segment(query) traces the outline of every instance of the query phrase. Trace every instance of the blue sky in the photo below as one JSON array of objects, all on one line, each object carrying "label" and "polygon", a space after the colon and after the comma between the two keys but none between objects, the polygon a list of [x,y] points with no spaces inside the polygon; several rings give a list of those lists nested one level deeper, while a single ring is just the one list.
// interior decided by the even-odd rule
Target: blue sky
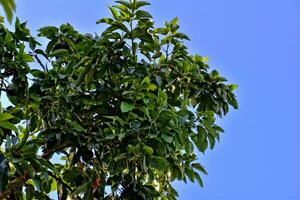
[{"label": "blue sky", "polygon": [[[300,94],[299,90],[300,80],[300,0],[187,0],[183,1],[165,0],[151,0],[152,6],[147,9],[153,14],[155,22],[160,25],[178,15],[183,32],[189,35],[192,41],[187,43],[191,52],[210,57],[211,67],[216,69],[227,78],[230,82],[239,84],[239,88],[236,93],[240,104],[240,109],[232,112],[219,123],[227,130],[214,150],[198,157],[209,172],[208,176],[203,177],[205,186],[202,190],[195,184],[175,184],[181,194],[179,200],[199,199],[214,200],[300,200],[300,166],[299,129]],[[107,6],[112,4],[112,0],[46,0],[42,1],[32,0],[21,1],[17,0],[17,14],[22,21],[27,20],[30,28],[35,31],[40,27],[48,25],[59,25],[66,22],[73,24],[77,29],[83,32],[101,33],[102,27],[95,24],[95,20],[108,15]]]}]

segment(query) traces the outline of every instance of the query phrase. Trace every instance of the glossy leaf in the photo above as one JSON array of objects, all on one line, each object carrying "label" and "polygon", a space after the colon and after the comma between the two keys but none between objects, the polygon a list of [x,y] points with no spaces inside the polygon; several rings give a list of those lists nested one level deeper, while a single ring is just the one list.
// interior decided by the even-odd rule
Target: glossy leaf
[{"label": "glossy leaf", "polygon": [[14,0],[0,0],[0,5],[2,6],[5,13],[9,22],[11,23],[12,21],[13,15],[13,11],[14,13],[16,9],[16,5]]},{"label": "glossy leaf", "polygon": [[14,118],[14,116],[9,113],[0,113],[0,121],[3,121]]},{"label": "glossy leaf", "polygon": [[136,9],[138,9],[145,6],[152,5],[148,2],[144,1],[137,1],[136,5]]},{"label": "glossy leaf", "polygon": [[135,14],[138,19],[147,19],[152,18],[152,15],[146,11],[140,10],[138,10]]},{"label": "glossy leaf", "polygon": [[143,148],[146,153],[146,154],[151,155],[152,155],[154,151],[153,148],[152,148],[148,146],[144,146]]},{"label": "glossy leaf", "polygon": [[122,102],[121,105],[121,111],[124,113],[128,112],[134,109],[134,105],[130,104],[126,102]]},{"label": "glossy leaf", "polygon": [[0,121],[0,127],[1,127],[12,130],[16,132],[18,132],[18,130],[15,125],[7,121]]}]

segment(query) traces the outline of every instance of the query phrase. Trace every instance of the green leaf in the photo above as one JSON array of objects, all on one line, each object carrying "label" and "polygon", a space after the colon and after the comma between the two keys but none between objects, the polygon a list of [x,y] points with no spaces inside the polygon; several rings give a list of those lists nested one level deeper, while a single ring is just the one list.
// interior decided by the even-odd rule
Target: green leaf
[{"label": "green leaf", "polygon": [[166,92],[160,89],[158,91],[158,98],[160,103],[163,104],[167,104],[168,97]]},{"label": "green leaf", "polygon": [[203,182],[200,176],[197,172],[194,172],[194,176],[198,183],[201,187],[204,187]]},{"label": "green leaf", "polygon": [[202,62],[208,62],[209,60],[209,58],[207,57],[202,57]]},{"label": "green leaf", "polygon": [[7,121],[0,121],[0,126],[4,128],[12,130],[17,133],[18,131],[18,130],[15,125]]},{"label": "green leaf", "polygon": [[122,102],[121,105],[121,111],[124,113],[128,112],[134,109],[134,105],[132,104],[130,104],[126,102]]},{"label": "green leaf", "polygon": [[31,37],[29,39],[29,45],[32,50],[34,50],[35,49],[37,44],[39,44],[33,39],[35,38]]},{"label": "green leaf", "polygon": [[53,191],[57,190],[57,182],[56,181],[52,181],[51,185],[51,189],[50,192],[54,192]]},{"label": "green leaf", "polygon": [[149,76],[147,76],[142,80],[141,85],[148,84],[150,83],[150,79]]},{"label": "green leaf", "polygon": [[137,120],[133,120],[135,121],[130,122],[130,126],[135,130],[138,130],[141,125],[141,122]]},{"label": "green leaf", "polygon": [[130,9],[132,9],[132,4],[129,2],[123,0],[120,0],[116,1],[116,2],[125,6]]},{"label": "green leaf", "polygon": [[151,163],[153,164],[155,168],[162,170],[166,170],[167,166],[168,166],[167,163],[166,159],[162,157],[158,156],[152,156],[152,161],[155,161]]},{"label": "green leaf", "polygon": [[214,136],[209,134],[208,137],[209,142],[210,146],[211,151],[214,147],[215,145],[215,137]]},{"label": "green leaf", "polygon": [[164,141],[170,144],[171,142],[172,144],[173,138],[173,137],[169,135],[165,134],[161,134],[163,135],[161,136]]},{"label": "green leaf", "polygon": [[64,24],[62,24],[59,28],[61,32],[66,33],[69,31],[74,31],[74,28],[68,23]]},{"label": "green leaf", "polygon": [[49,43],[48,43],[45,51],[46,55],[49,54],[50,54],[50,53],[53,49],[56,44],[57,44],[58,40],[56,39],[51,40]]},{"label": "green leaf", "polygon": [[[213,78],[219,77],[219,74],[217,70],[212,70],[211,75],[212,79]],[[203,57],[203,59],[204,59],[204,58]],[[203,62],[204,62],[204,61],[203,60]]]},{"label": "green leaf", "polygon": [[82,58],[74,67],[76,70],[79,66],[80,67],[88,62],[89,62],[90,58],[91,57],[86,56]]},{"label": "green leaf", "polygon": [[32,69],[30,72],[31,75],[37,78],[44,78],[45,74],[46,76],[45,72],[37,69]]},{"label": "green leaf", "polygon": [[53,51],[50,55],[51,57],[62,56],[70,54],[69,53],[69,51],[65,49],[60,49]]},{"label": "green leaf", "polygon": [[73,41],[67,37],[64,37],[63,39],[68,45],[73,52],[75,49],[75,45]]},{"label": "green leaf", "polygon": [[113,7],[109,7],[110,10],[112,14],[113,18],[117,20],[119,18],[118,13],[118,11]]},{"label": "green leaf", "polygon": [[13,13],[16,9],[16,5],[14,0],[0,0],[0,4],[1,4],[6,15],[8,20],[11,24],[11,21],[12,23]]},{"label": "green leaf", "polygon": [[197,129],[200,142],[201,141],[203,141],[206,137],[207,132],[205,128],[203,126],[199,125],[198,124]]},{"label": "green leaf", "polygon": [[58,34],[59,30],[57,27],[53,26],[47,26],[42,28],[41,28],[38,30],[39,32],[38,36],[43,36],[49,38],[47,39],[52,39]]},{"label": "green leaf", "polygon": [[97,24],[104,23],[111,25],[115,24],[116,23],[113,19],[109,18],[103,18],[101,19],[96,21]]},{"label": "green leaf", "polygon": [[127,150],[131,153],[133,153],[135,151],[135,147],[133,145],[129,144],[127,148]]},{"label": "green leaf", "polygon": [[236,84],[232,84],[228,85],[228,86],[231,91],[232,91],[236,90],[238,87],[238,85]]},{"label": "green leaf", "polygon": [[178,17],[176,17],[172,19],[170,23],[170,24],[175,25],[179,24],[178,23]]},{"label": "green leaf", "polygon": [[8,44],[12,42],[13,40],[13,38],[10,32],[7,32],[5,38],[5,43]]},{"label": "green leaf", "polygon": [[0,121],[2,121],[14,118],[14,116],[9,113],[1,113],[0,116]]},{"label": "green leaf", "polygon": [[228,103],[236,109],[238,109],[238,103],[233,93],[228,92],[227,95]]},{"label": "green leaf", "polygon": [[192,167],[205,174],[206,175],[208,175],[207,171],[205,170],[203,166],[199,163],[195,163],[191,164]]},{"label": "green leaf", "polygon": [[74,196],[82,193],[86,191],[90,186],[90,182],[88,182],[84,184],[79,186],[80,187],[75,188],[77,189],[71,193],[70,196]]},{"label": "green leaf", "polygon": [[188,40],[190,40],[190,39],[186,34],[182,33],[177,33],[173,36],[176,38]]},{"label": "green leaf", "polygon": [[122,171],[122,174],[129,174],[129,170],[130,169],[126,168]]},{"label": "green leaf", "polygon": [[25,54],[23,54],[22,59],[26,62],[33,62],[34,60],[34,59],[31,55]]},{"label": "green leaf", "polygon": [[92,66],[89,64],[85,63],[85,65],[79,76],[76,81],[75,86],[76,84],[76,87],[80,85],[82,82],[83,84],[84,79],[89,72]]},{"label": "green leaf", "polygon": [[147,91],[155,91],[157,89],[156,85],[152,84],[151,84],[147,87]]},{"label": "green leaf", "polygon": [[204,153],[208,146],[208,142],[206,138],[205,139],[201,141],[201,140],[198,139],[198,141],[196,145],[198,147],[199,151],[202,151],[200,152]]},{"label": "green leaf", "polygon": [[192,183],[193,182],[194,182],[195,179],[194,172],[190,167],[186,167],[184,173],[185,171],[185,173]]},{"label": "green leaf", "polygon": [[136,9],[138,9],[145,6],[152,5],[148,2],[144,1],[138,1],[136,4]]},{"label": "green leaf", "polygon": [[153,154],[153,148],[152,148],[148,146],[144,146],[143,149],[146,153],[146,154],[151,155]]},{"label": "green leaf", "polygon": [[186,146],[185,149],[188,154],[192,154],[194,151],[194,144],[189,140],[188,140],[186,145],[184,146]]},{"label": "green leaf", "polygon": [[110,140],[114,139],[117,135],[115,134],[107,134],[105,137],[105,139]]},{"label": "green leaf", "polygon": [[85,83],[89,88],[91,81],[92,81],[96,70],[94,66],[92,66],[92,67],[89,71],[85,78]]},{"label": "green leaf", "polygon": [[74,129],[80,132],[85,131],[85,128],[84,128],[79,124],[75,121],[73,121],[71,120],[67,118],[65,119],[67,123],[71,125]]},{"label": "green leaf", "polygon": [[197,127],[198,131],[198,134],[197,135],[192,137],[192,139],[199,151],[202,151],[200,152],[204,153],[208,146],[208,142],[206,136],[207,135],[206,131],[202,126],[198,125]]},{"label": "green leaf", "polygon": [[146,11],[140,10],[138,10],[135,14],[138,19],[147,19],[152,18],[152,15]]}]

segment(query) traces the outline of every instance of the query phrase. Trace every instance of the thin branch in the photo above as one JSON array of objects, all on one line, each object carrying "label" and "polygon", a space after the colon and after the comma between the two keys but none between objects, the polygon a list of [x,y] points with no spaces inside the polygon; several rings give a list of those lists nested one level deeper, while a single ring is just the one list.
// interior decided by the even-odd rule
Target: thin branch
[{"label": "thin branch", "polygon": [[[61,179],[53,174],[51,171],[48,171],[48,174],[58,182],[61,184],[72,193],[75,191]],[[78,196],[77,197],[77,198],[77,199],[81,200],[83,199]]]},{"label": "thin branch", "polygon": [[43,70],[48,72],[48,70],[47,66],[44,65],[37,55],[37,54],[32,53],[32,57],[33,55],[34,57],[42,68],[43,68]]}]

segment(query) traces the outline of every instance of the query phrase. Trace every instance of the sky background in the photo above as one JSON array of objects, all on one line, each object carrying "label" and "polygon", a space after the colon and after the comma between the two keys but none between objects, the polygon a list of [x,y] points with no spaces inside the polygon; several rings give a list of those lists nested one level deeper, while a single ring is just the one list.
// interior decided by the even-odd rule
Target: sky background
[{"label": "sky background", "polygon": [[[201,188],[195,184],[175,184],[180,194],[179,200],[201,199],[206,200],[300,200],[300,164],[299,129],[300,94],[299,90],[300,80],[300,0],[187,0],[183,1],[165,0],[151,0],[152,6],[147,9],[153,14],[156,25],[162,25],[165,20],[169,20],[178,15],[181,26],[181,31],[188,34],[193,41],[187,43],[191,53],[196,53],[210,58],[209,64],[227,78],[230,82],[239,84],[239,88],[236,92],[240,106],[239,110],[230,112],[220,123],[226,132],[221,139],[221,143],[217,145],[213,151],[208,151],[203,155],[199,155],[199,159],[209,172],[209,176],[203,176],[205,187]],[[23,21],[27,21],[31,30],[36,30],[40,27],[50,25],[59,25],[66,22],[73,24],[75,28],[84,33],[88,32],[100,34],[103,27],[95,24],[96,20],[109,15],[107,6],[113,4],[112,0],[45,0],[41,1],[35,0],[17,1],[17,16]]]}]

